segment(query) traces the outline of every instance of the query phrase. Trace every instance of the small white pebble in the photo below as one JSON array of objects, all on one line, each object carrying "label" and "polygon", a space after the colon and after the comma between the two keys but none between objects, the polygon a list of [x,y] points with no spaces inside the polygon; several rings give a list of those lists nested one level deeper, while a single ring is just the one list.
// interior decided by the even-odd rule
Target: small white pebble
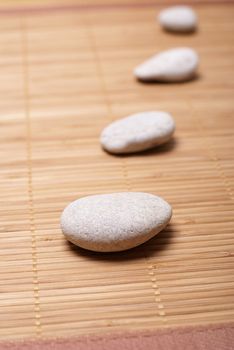
[{"label": "small white pebble", "polygon": [[197,16],[193,9],[191,7],[187,6],[174,6],[165,9],[161,11],[158,18],[160,23],[163,28],[169,31],[178,32],[190,32],[195,30],[197,26]]},{"label": "small white pebble", "polygon": [[84,197],[69,204],[64,210],[61,217],[61,228],[67,240],[83,248],[94,251],[103,252],[110,252],[126,250],[138,246],[154,236],[162,230],[168,223],[172,215],[172,210],[170,205],[160,197],[151,194],[138,192],[123,192],[119,193],[106,194]]},{"label": "small white pebble", "polygon": [[166,142],[171,138],[175,128],[175,124],[173,119],[170,114],[162,111],[149,111],[135,114],[116,121],[110,124],[102,131],[100,139],[101,144],[104,149],[111,153],[117,154],[130,153],[146,150],[162,144]]},{"label": "small white pebble", "polygon": [[197,53],[193,49],[185,47],[172,49],[158,53],[135,68],[134,74],[139,80],[146,81],[171,82],[179,82],[186,81],[194,77],[198,68],[199,60]]}]

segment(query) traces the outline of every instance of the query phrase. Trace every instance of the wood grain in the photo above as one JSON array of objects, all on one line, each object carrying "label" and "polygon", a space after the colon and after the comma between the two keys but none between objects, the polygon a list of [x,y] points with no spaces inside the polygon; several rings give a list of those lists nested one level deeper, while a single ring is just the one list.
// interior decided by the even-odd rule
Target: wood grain
[{"label": "wood grain", "polygon": [[[159,6],[89,8],[85,11],[46,11],[41,15],[24,12],[2,12],[0,24],[1,118],[0,177],[1,200],[0,319],[0,339],[64,336],[124,330],[224,322],[234,320],[234,242],[233,231],[234,141],[233,100],[234,80],[233,5],[197,5],[200,22],[197,34],[177,36],[162,32],[154,19]],[[103,255],[89,253],[75,248],[66,242],[59,227],[60,213],[69,202],[81,196],[127,190],[144,191],[163,196],[174,208],[173,220],[166,230],[153,240],[138,248],[121,254]],[[170,111],[176,120],[177,128],[174,141],[158,149],[127,157],[114,157],[103,152],[99,145],[99,134],[103,127],[111,121],[135,112],[154,109]],[[187,45],[195,48],[202,59],[197,80],[184,84],[141,84],[134,80],[131,69],[155,52],[171,47]]]}]

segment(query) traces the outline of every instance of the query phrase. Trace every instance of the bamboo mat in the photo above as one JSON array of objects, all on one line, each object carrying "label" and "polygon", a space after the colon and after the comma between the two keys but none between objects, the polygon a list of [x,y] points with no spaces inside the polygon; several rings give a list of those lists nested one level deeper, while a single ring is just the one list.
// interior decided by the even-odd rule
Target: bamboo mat
[{"label": "bamboo mat", "polygon": [[[234,320],[234,240],[233,233],[234,137],[233,101],[234,79],[233,5],[196,5],[200,20],[199,32],[193,35],[174,35],[162,32],[154,19],[161,6],[99,6],[97,1],[87,9],[73,2],[71,6],[46,9],[45,2],[40,3],[40,11],[17,11],[8,4],[1,4],[0,19],[0,112],[1,142],[0,153],[1,228],[0,289],[0,339],[13,339],[61,336],[185,325],[226,322]],[[140,247],[124,253],[99,255],[76,249],[66,242],[59,227],[60,213],[69,202],[81,196],[127,190],[150,192],[164,197],[174,207],[174,215],[170,225],[154,239]],[[126,157],[116,157],[104,153],[99,146],[99,134],[103,127],[111,121],[143,110],[165,110],[171,112],[176,120],[177,128],[174,140],[168,144],[152,151]],[[201,56],[200,75],[195,81],[184,84],[142,84],[135,81],[131,70],[154,52],[176,46],[192,46]]]}]

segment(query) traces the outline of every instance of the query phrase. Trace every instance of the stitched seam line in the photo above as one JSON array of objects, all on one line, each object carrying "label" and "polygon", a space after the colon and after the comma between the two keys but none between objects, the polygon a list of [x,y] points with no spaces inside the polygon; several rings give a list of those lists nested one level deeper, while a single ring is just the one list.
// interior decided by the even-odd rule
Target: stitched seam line
[{"label": "stitched seam line", "polygon": [[23,84],[24,102],[25,112],[26,134],[26,141],[27,163],[28,169],[27,173],[28,177],[28,198],[31,241],[32,262],[33,282],[34,311],[34,321],[36,332],[36,336],[39,337],[42,332],[41,318],[40,297],[39,285],[38,274],[38,264],[37,243],[35,223],[35,219],[34,198],[33,194],[32,171],[32,160],[31,137],[30,105],[29,100],[30,99],[29,92],[29,83],[28,60],[28,55],[27,32],[27,26],[26,19],[21,19],[21,37],[22,57],[23,79]]},{"label": "stitched seam line", "polygon": [[[205,133],[204,126],[202,122],[202,120],[199,114],[200,113],[196,113],[196,118],[192,118],[194,119],[196,123],[196,127],[199,132],[199,133],[203,135],[201,139],[204,145],[204,147],[209,157],[213,162],[221,180],[224,186],[225,190],[232,202],[234,198],[231,186],[219,162],[219,160],[216,153],[213,148],[213,146],[210,140],[208,140],[207,136]],[[191,101],[189,103],[189,107],[191,107],[191,111],[195,110],[193,105]]]},{"label": "stitched seam line", "polygon": [[[95,58],[95,61],[97,73],[100,81],[102,90],[104,97],[104,101],[107,108],[108,114],[112,122],[114,114],[112,108],[111,103],[107,89],[105,80],[103,74],[101,59],[100,59],[95,40],[92,30],[88,24],[86,19],[87,26],[86,24],[86,26],[92,51]],[[128,176],[128,172],[126,163],[125,159],[122,158],[121,164],[122,172],[124,179],[125,179],[126,189],[130,191],[131,187],[130,182]]]},{"label": "stitched seam line", "polygon": [[[150,277],[152,285],[152,288],[154,292],[154,300],[157,305],[158,311],[158,316],[162,318],[160,319],[164,322],[167,322],[166,314],[164,305],[162,301],[160,288],[159,287],[157,275],[157,270],[156,266],[151,264],[147,264],[148,269],[148,273]],[[146,260],[147,262],[147,257]]]}]

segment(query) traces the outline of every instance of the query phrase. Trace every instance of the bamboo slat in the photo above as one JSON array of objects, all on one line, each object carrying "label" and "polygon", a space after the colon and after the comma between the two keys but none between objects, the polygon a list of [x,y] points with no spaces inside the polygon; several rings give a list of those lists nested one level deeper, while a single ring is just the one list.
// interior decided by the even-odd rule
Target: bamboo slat
[{"label": "bamboo slat", "polygon": [[[0,7],[0,93],[1,133],[0,162],[1,220],[0,299],[0,340],[73,335],[124,330],[234,321],[234,238],[233,234],[234,140],[233,98],[234,82],[234,61],[233,23],[234,8],[232,4],[200,4],[195,6],[200,18],[199,31],[193,35],[174,35],[162,32],[155,20],[155,14],[162,6],[155,6],[131,1],[127,4],[120,0],[117,7],[107,0],[104,7],[97,1],[88,1],[84,9],[78,2],[54,3],[38,2],[33,3],[34,12],[25,11],[28,1],[4,3]],[[59,227],[60,212],[69,202],[81,196],[127,190],[151,192],[162,196],[172,204],[174,211],[172,222],[164,232],[142,246],[124,253],[99,255],[75,248],[66,242]],[[111,121],[135,112],[154,109],[170,111],[176,120],[177,128],[174,140],[158,149],[131,156],[117,157],[104,153],[99,146],[99,134],[103,127]],[[190,46],[196,49],[201,57],[200,73],[196,80],[185,84],[140,84],[133,79],[132,70],[136,65],[155,52],[175,46]],[[18,12],[22,3],[25,10]]]}]

